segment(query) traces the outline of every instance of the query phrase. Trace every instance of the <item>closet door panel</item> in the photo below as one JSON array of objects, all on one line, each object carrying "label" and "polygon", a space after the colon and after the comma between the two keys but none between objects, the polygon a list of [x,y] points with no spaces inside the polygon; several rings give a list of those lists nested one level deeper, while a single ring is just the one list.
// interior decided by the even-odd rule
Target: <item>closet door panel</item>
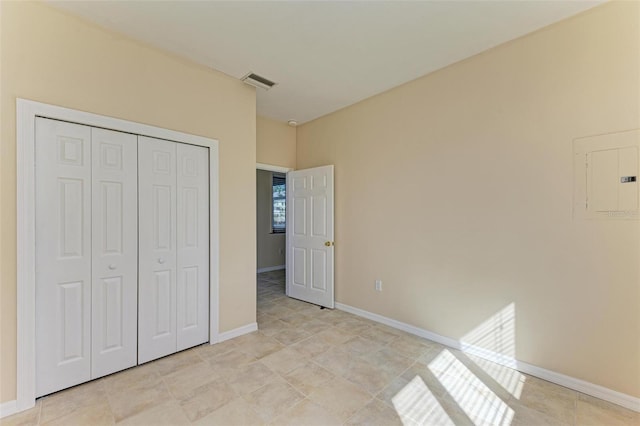
[{"label": "closet door panel", "polygon": [[41,118],[36,118],[36,129],[36,313],[36,395],[41,396],[90,380],[91,343],[91,129],[85,126]]},{"label": "closet door panel", "polygon": [[209,341],[209,179],[208,148],[177,143],[177,350],[181,350]]},{"label": "closet door panel", "polygon": [[139,329],[138,362],[143,363],[176,352],[176,176],[176,143],[140,136],[138,140],[139,224],[139,298],[138,323]]},{"label": "closet door panel", "polygon": [[92,291],[92,379],[137,365],[137,287],[138,283],[137,194],[137,136],[125,133],[93,128],[92,135]]}]

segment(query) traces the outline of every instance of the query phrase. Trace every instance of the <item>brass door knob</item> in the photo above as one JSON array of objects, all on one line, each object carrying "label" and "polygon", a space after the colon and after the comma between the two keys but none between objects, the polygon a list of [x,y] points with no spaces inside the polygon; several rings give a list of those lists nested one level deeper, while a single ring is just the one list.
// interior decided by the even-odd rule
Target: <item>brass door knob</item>
[{"label": "brass door knob", "polygon": [[332,246],[331,245],[331,242],[328,241],[323,244],[328,247]]}]

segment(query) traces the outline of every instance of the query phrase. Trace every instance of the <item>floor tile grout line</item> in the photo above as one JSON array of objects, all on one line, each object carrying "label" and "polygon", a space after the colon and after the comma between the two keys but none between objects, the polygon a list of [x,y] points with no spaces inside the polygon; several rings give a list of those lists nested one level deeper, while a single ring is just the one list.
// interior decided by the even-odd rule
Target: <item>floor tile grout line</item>
[{"label": "floor tile grout line", "polygon": [[[396,351],[393,344],[406,336],[403,334],[395,334],[393,338],[389,341],[379,340],[374,340],[363,337],[358,333],[354,333],[347,327],[340,327],[345,322],[350,322],[354,316],[350,314],[336,315],[327,315],[309,311],[302,309],[296,309],[294,305],[288,305],[293,313],[288,313],[284,310],[286,316],[300,314],[300,318],[310,318],[309,321],[320,320],[326,322],[326,328],[335,330],[350,336],[346,341],[335,342],[328,344],[328,348],[322,352],[312,356],[300,351],[300,353],[305,356],[306,362],[330,373],[332,377],[339,377],[366,393],[368,399],[365,405],[361,406],[344,421],[340,420],[343,425],[355,420],[356,416],[368,405],[378,401],[388,408],[391,404],[384,400],[381,395],[384,390],[404,375],[408,371],[418,365],[422,367],[429,362],[429,358],[434,355],[437,351],[435,351],[429,356],[422,358],[431,352],[421,352],[417,349],[409,346]],[[342,375],[334,373],[334,369],[329,369],[318,363],[314,358],[326,352],[341,348],[358,359],[364,359],[376,366],[385,364],[385,357],[375,358],[381,362],[373,362],[374,358],[365,358],[368,353],[375,353],[386,350],[392,351],[396,355],[403,357],[398,359],[401,363],[405,357],[409,365],[386,380],[382,389],[375,391],[369,391],[364,387]],[[578,413],[582,394],[579,392],[575,392],[567,396],[566,410],[561,413],[552,411],[548,412],[524,401],[522,398],[510,398],[507,402],[517,414],[520,409],[525,416],[525,419],[540,419],[541,422],[546,416],[557,421],[564,419],[570,424],[577,424],[583,414]],[[303,397],[300,401],[288,407],[282,412],[287,412],[305,401],[317,404],[308,396],[292,383],[291,378],[286,378],[294,369],[290,370],[286,373],[281,373],[273,369],[265,364],[274,375],[271,380],[277,378],[290,386]],[[194,363],[204,362],[208,367],[212,367],[212,361],[225,354],[236,350],[240,353],[246,353],[238,347],[234,346],[229,346],[218,353],[208,358],[204,356],[206,348],[199,349],[194,347],[193,352],[196,356],[192,359]],[[166,374],[159,374],[165,368],[164,364],[161,369],[151,368],[151,372],[155,377],[160,378],[159,382],[165,389],[168,392],[169,398],[166,402],[176,403],[180,401],[169,389],[169,376],[180,373],[185,367],[181,367]],[[358,345],[352,350],[347,349],[342,345],[358,337],[370,340],[378,345],[375,350],[368,352],[357,351]],[[551,384],[549,389],[545,386],[537,390],[534,381],[527,386],[529,392],[533,391],[537,393],[542,392],[542,399],[553,399],[557,389],[557,385]],[[107,387],[103,378],[95,381],[99,386],[95,390],[104,394],[111,415],[115,422],[115,414],[113,410],[110,392],[106,391]],[[292,348],[296,345],[307,340],[313,340],[316,333],[302,339],[285,344],[280,340],[262,333],[262,330],[257,330],[260,334],[271,341],[277,342],[282,344],[282,350]],[[47,398],[42,398],[38,403],[35,414],[36,424],[42,424],[43,416],[45,413],[45,403]],[[233,388],[233,392],[228,395],[233,395],[233,399],[212,411],[212,413],[233,401],[240,400],[245,401],[242,403],[248,403],[247,399]],[[279,316],[272,317],[278,321],[285,327],[290,326],[301,326],[308,320],[298,323],[295,322],[291,324],[281,320]],[[149,407],[141,411],[135,413],[128,417],[121,419],[123,421],[145,412],[165,403],[161,402],[160,404]],[[71,400],[62,399],[59,403],[66,404],[77,404],[73,395]],[[630,417],[628,413],[621,413],[624,416],[623,421],[636,421],[636,417]],[[385,331],[387,330],[378,324],[368,323],[370,329],[375,327]],[[606,408],[594,404],[602,400],[595,399],[592,405],[595,409]],[[280,299],[276,300],[271,296],[267,299],[278,305]],[[418,339],[417,343],[432,343],[427,339]],[[329,383],[325,381],[316,387],[320,388],[325,386]],[[486,380],[476,374],[480,381],[487,384]],[[267,355],[252,362],[262,362]],[[250,405],[251,411],[255,412],[254,408]],[[265,381],[266,384],[259,388],[266,386],[269,381]],[[509,402],[517,403],[517,407]],[[227,384],[230,379],[224,379]],[[261,310],[258,307],[258,316]],[[273,354],[280,352],[277,349]],[[489,388],[493,391],[493,385]],[[54,402],[58,405],[58,399]],[[274,424],[274,418],[270,421]],[[422,373],[417,372],[415,373],[421,375]],[[479,369],[484,369],[481,365]],[[417,355],[409,355],[415,353]],[[588,399],[587,402],[592,403]]]},{"label": "floor tile grout line", "polygon": [[351,419],[352,419],[364,409],[373,401],[375,400],[375,397],[371,397],[360,409],[357,410],[342,423],[342,425],[347,425]]}]

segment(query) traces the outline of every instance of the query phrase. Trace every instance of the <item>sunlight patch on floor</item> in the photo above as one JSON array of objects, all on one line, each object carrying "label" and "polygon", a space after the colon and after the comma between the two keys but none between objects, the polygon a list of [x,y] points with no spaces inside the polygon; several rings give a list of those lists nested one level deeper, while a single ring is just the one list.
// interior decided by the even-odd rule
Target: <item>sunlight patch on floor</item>
[{"label": "sunlight patch on floor", "polygon": [[459,360],[448,350],[443,350],[428,366],[432,372],[459,406],[475,425],[510,425],[514,415],[514,411],[492,391]]},{"label": "sunlight patch on floor", "polygon": [[520,399],[524,386],[526,380],[526,376],[518,371],[508,367],[500,365],[473,355],[467,355],[468,358],[508,392],[517,399]]},{"label": "sunlight patch on floor", "polygon": [[393,405],[405,426],[414,425],[436,424],[445,426],[454,425],[454,423],[444,410],[436,398],[419,376],[415,376],[411,381],[392,398]]}]

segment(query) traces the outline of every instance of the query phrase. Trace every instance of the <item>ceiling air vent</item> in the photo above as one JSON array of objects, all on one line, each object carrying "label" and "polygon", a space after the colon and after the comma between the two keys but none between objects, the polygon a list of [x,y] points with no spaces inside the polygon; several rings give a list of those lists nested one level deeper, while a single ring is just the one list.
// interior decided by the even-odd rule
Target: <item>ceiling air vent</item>
[{"label": "ceiling air vent", "polygon": [[271,88],[276,85],[276,83],[254,73],[249,73],[241,79],[241,80],[250,85],[267,90]]}]

